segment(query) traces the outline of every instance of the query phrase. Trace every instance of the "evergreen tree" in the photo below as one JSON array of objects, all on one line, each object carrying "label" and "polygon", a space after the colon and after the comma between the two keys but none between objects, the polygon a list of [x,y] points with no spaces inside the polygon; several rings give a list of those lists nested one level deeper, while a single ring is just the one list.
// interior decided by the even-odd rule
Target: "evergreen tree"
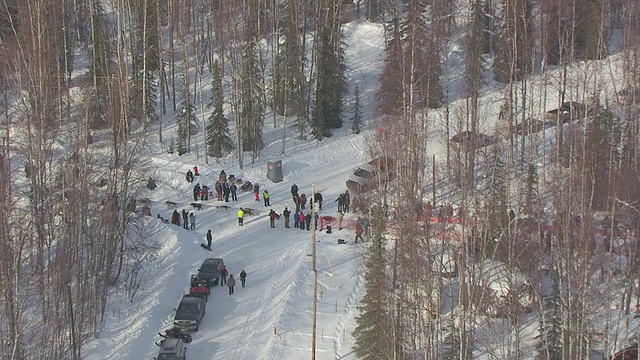
[{"label": "evergreen tree", "polygon": [[112,53],[112,47],[110,42],[109,25],[100,2],[95,0],[91,0],[93,9],[91,16],[92,29],[90,53],[91,58],[90,73],[92,84],[90,91],[88,106],[90,122],[89,126],[94,129],[100,129],[108,126],[107,114],[111,95],[109,89],[111,74],[113,68]]},{"label": "evergreen tree", "polygon": [[212,66],[212,97],[208,107],[213,109],[208,119],[208,124],[206,128],[207,138],[206,142],[208,155],[213,157],[220,158],[228,151],[233,150],[233,142],[229,134],[228,121],[224,115],[223,110],[223,102],[222,73],[217,59]]},{"label": "evergreen tree", "polygon": [[[176,117],[178,129],[176,149],[179,156],[190,151],[187,146],[187,140],[191,126],[195,125],[196,119],[195,114],[195,106],[191,103],[190,98],[187,94],[183,100],[178,104],[176,112]],[[184,91],[188,92],[188,90]]]},{"label": "evergreen tree", "polygon": [[503,0],[503,15],[501,21],[502,25],[497,39],[496,50],[496,54],[494,62],[494,76],[495,80],[504,83],[515,80],[520,80],[524,76],[531,73],[531,65],[532,49],[531,45],[532,38],[531,29],[532,27],[531,4],[529,0]]},{"label": "evergreen tree", "polygon": [[550,280],[552,288],[551,294],[543,297],[541,313],[539,315],[539,333],[536,338],[536,348],[537,354],[536,359],[557,360],[563,359],[563,344],[561,326],[561,296],[558,269],[553,269]]},{"label": "evergreen tree", "polygon": [[243,148],[252,151],[256,154],[263,147],[262,130],[264,122],[264,96],[262,92],[262,84],[257,54],[256,42],[248,39],[245,43],[242,71],[242,90],[241,115],[244,119],[242,132],[243,136]]},{"label": "evergreen tree", "polygon": [[340,45],[339,40],[332,40],[329,28],[325,27],[319,31],[319,39],[317,61],[318,65],[316,87],[312,117],[312,134],[315,139],[320,140],[331,135],[330,129],[340,128],[343,120],[339,117],[342,109],[342,95],[344,87],[343,73],[344,71],[344,60],[340,53]]},{"label": "evergreen tree", "polygon": [[386,23],[386,34],[384,67],[380,76],[380,86],[376,95],[378,109],[381,113],[390,115],[403,113],[403,96],[404,90],[402,76],[402,47],[400,21],[397,17]]},{"label": "evergreen tree", "polygon": [[580,59],[603,59],[607,54],[607,37],[604,22],[607,11],[603,9],[604,3],[602,0],[579,0],[576,4],[579,10],[575,12],[577,18],[575,21],[575,47],[577,55]]},{"label": "evergreen tree", "polygon": [[503,157],[502,148],[497,144],[492,149],[491,155],[489,159],[490,163],[487,166],[487,173],[483,184],[486,201],[485,204],[486,217],[490,236],[494,239],[499,238],[500,234],[507,224],[508,218],[507,206],[506,165]]},{"label": "evergreen tree", "polygon": [[362,113],[360,107],[360,94],[358,85],[356,85],[355,94],[354,113],[351,119],[351,129],[354,134],[359,134],[362,126]]},{"label": "evergreen tree", "polygon": [[365,265],[365,293],[358,308],[360,314],[356,318],[356,327],[353,333],[355,340],[353,350],[357,357],[363,359],[393,359],[394,350],[393,337],[391,333],[393,326],[393,314],[389,313],[392,291],[388,277],[380,275],[387,273],[384,253],[385,219],[385,210],[381,205],[373,206],[371,213],[372,242],[369,248],[369,256]]}]

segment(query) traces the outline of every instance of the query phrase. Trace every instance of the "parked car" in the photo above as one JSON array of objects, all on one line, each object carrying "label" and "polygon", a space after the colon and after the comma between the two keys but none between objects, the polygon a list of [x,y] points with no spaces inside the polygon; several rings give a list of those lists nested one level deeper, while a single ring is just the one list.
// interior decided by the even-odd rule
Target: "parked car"
[{"label": "parked car", "polygon": [[153,359],[160,360],[186,360],[186,348],[184,342],[180,339],[169,338],[167,339],[163,339],[158,345],[161,347],[157,356]]},{"label": "parked car", "polygon": [[392,160],[384,156],[373,160],[356,168],[351,176],[346,182],[346,188],[357,194],[371,191],[379,185],[391,180],[395,179],[395,175],[392,170],[393,166]]},{"label": "parked car", "polygon": [[198,331],[200,323],[206,312],[206,300],[203,296],[187,294],[182,296],[182,298],[174,316],[174,325],[183,331]]},{"label": "parked car", "polygon": [[196,296],[200,296],[205,298],[206,301],[210,293],[211,281],[209,278],[202,278],[197,275],[191,275],[191,279],[190,288],[189,294]]},{"label": "parked car", "polygon": [[565,123],[582,118],[587,114],[587,107],[583,103],[575,101],[567,101],[562,104],[560,108],[548,111],[545,115],[545,120],[549,121],[556,122],[559,117],[561,123]]},{"label": "parked car", "polygon": [[218,285],[220,273],[224,265],[223,259],[219,258],[206,258],[198,270],[197,276],[202,279],[209,279],[212,285]]}]

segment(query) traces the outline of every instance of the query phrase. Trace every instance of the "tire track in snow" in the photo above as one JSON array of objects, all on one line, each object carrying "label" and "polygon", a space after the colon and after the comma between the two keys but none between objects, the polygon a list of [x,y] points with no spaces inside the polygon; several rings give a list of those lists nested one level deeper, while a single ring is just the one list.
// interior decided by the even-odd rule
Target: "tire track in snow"
[{"label": "tire track in snow", "polygon": [[354,318],[354,316],[348,316],[349,313],[358,313],[357,304],[357,300],[360,296],[361,289],[364,287],[364,274],[358,274],[357,276],[356,283],[346,303],[346,307],[344,309],[343,314],[340,318],[337,329],[334,334],[334,347],[337,358],[341,358],[347,354],[341,354],[342,346],[342,342],[341,337],[343,333],[347,328],[346,323],[346,319],[350,318]]}]

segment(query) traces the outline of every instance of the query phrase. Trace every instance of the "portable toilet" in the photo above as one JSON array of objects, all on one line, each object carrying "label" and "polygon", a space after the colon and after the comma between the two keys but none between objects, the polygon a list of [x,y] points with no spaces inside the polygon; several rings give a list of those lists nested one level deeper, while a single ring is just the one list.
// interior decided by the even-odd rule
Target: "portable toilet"
[{"label": "portable toilet", "polygon": [[283,181],[282,160],[277,160],[279,161],[271,162],[267,162],[267,175],[268,179],[269,179],[276,183]]}]

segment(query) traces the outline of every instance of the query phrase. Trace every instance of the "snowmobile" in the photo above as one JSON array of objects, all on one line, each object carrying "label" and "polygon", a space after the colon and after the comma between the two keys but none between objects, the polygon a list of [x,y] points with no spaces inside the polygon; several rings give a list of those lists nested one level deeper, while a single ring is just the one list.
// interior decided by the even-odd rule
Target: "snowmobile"
[{"label": "snowmobile", "polygon": [[165,339],[170,339],[174,338],[176,339],[180,339],[185,343],[190,343],[192,340],[192,336],[189,334],[180,330],[178,327],[173,327],[166,330],[165,331],[163,335],[160,331],[158,334]]}]

